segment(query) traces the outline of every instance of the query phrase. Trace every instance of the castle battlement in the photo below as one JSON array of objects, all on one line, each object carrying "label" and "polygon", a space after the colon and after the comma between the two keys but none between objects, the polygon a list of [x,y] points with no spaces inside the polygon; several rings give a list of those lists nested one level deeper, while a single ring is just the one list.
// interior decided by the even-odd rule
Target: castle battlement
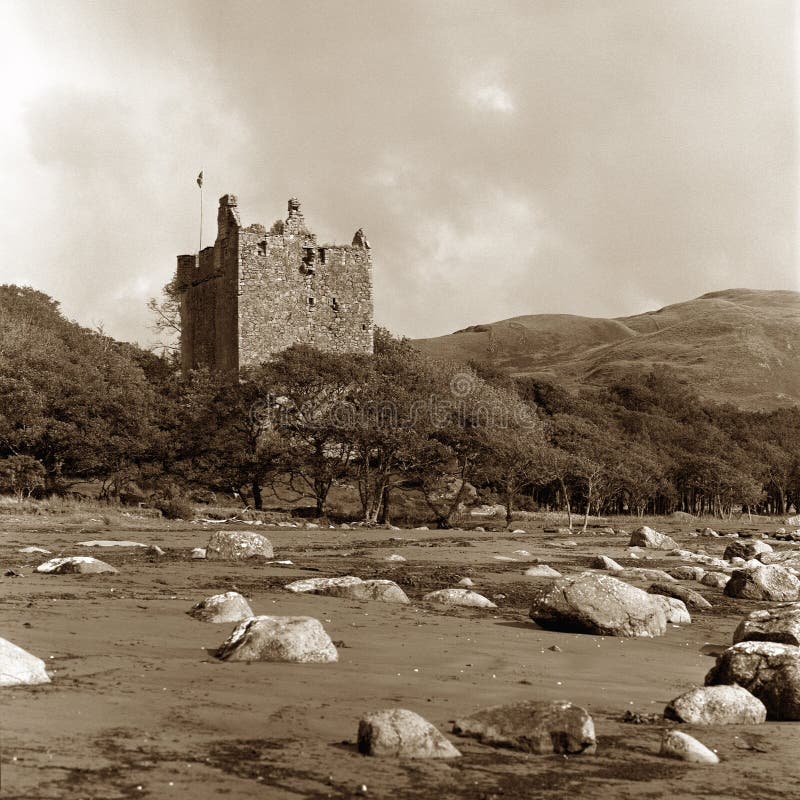
[{"label": "castle battlement", "polygon": [[220,197],[217,220],[218,230],[215,244],[196,255],[177,256],[177,282],[181,298],[181,344],[182,366],[185,371],[203,366],[218,370],[233,370],[266,362],[275,353],[301,341],[327,351],[369,353],[373,350],[372,260],[370,246],[361,228],[356,232],[350,245],[318,244],[315,235],[308,229],[297,198],[289,199],[287,219],[269,229],[259,223],[242,228],[236,195]]}]

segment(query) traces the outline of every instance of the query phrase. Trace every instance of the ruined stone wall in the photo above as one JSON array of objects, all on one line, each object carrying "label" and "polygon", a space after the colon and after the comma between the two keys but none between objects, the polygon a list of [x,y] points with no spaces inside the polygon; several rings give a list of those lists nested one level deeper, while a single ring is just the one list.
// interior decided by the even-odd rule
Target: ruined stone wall
[{"label": "ruined stone wall", "polygon": [[179,282],[182,288],[182,363],[185,371],[204,365],[221,371],[260,364],[294,343],[304,342],[328,351],[372,353],[373,345],[372,267],[369,246],[360,230],[351,245],[318,245],[314,234],[308,230],[297,200],[289,200],[289,213],[281,231],[267,231],[262,224],[241,228],[235,196],[227,195],[220,199],[216,245],[201,252],[199,268],[189,267],[190,256],[179,256]]}]

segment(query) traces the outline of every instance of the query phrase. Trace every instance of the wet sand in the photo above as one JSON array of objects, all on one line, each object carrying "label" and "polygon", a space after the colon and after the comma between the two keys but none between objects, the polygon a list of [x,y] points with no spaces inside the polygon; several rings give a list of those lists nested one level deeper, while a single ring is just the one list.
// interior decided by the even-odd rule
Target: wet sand
[{"label": "wet sand", "polygon": [[[800,723],[710,727],[679,726],[717,751],[723,763],[714,767],[686,765],[656,755],[666,722],[623,723],[625,711],[659,716],[668,701],[702,681],[743,615],[763,604],[729,600],[717,590],[688,581],[715,605],[710,612],[692,612],[693,623],[655,639],[624,639],[544,631],[527,619],[529,596],[542,581],[521,575],[533,562],[547,563],[566,574],[587,568],[590,557],[601,552],[628,566],[667,568],[684,562],[656,553],[647,562],[628,558],[627,537],[578,534],[567,538],[533,527],[526,534],[429,531],[253,529],[271,538],[278,559],[292,559],[292,566],[190,560],[191,548],[204,547],[214,525],[58,528],[43,522],[17,525],[0,522],[0,567],[24,573],[0,580],[0,635],[46,660],[52,684],[2,689],[2,797],[23,798],[350,798],[366,784],[367,796],[392,800],[591,797],[638,798],[767,798],[794,796],[800,786]],[[198,599],[235,588],[247,596],[255,614],[303,614],[318,617],[340,650],[337,664],[220,663],[212,655],[235,625],[201,623],[185,613]],[[492,748],[449,734],[452,720],[481,707],[527,699],[567,699],[589,709],[599,737],[596,756],[539,756]],[[355,748],[358,720],[364,712],[391,707],[408,707],[448,734],[464,757],[444,762],[369,758]],[[281,587],[296,578],[344,575],[395,579],[412,599],[410,606],[292,594]],[[504,594],[496,609],[439,611],[420,602],[423,594],[469,575],[485,596]],[[119,568],[119,575],[38,575],[32,569],[49,557],[16,552],[27,544],[45,547],[57,555],[93,555]],[[721,556],[727,539],[689,538],[693,524],[656,521],[653,526],[675,537],[683,547]],[[167,555],[155,558],[138,549],[79,547],[77,542],[95,538],[128,539],[163,547]],[[770,530],[770,526],[738,523],[727,529]],[[406,557],[406,563],[383,560],[392,552]],[[565,538],[576,540],[577,548],[559,548]]]}]

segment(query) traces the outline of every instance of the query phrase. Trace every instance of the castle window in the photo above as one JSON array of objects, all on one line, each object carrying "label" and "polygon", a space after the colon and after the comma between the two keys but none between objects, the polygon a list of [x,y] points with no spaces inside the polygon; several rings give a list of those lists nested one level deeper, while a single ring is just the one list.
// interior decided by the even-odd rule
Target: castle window
[{"label": "castle window", "polygon": [[314,263],[314,248],[308,247],[304,247],[304,255],[303,260],[305,264],[309,266]]},{"label": "castle window", "polygon": [[319,254],[319,260],[320,264],[325,265],[326,261],[326,252],[324,248],[319,248],[318,252]]},{"label": "castle window", "polygon": [[266,256],[267,252],[267,245],[266,240],[264,240],[260,242],[259,241],[257,246],[258,250],[258,255],[262,256]]},{"label": "castle window", "polygon": [[361,329],[362,327],[362,331],[367,331],[367,326],[366,324],[362,324]]},{"label": "castle window", "polygon": [[335,312],[339,311],[340,309],[337,299],[334,297],[331,304],[332,308]]},{"label": "castle window", "polygon": [[315,298],[313,297],[309,297],[308,300],[308,306],[309,308],[313,308],[315,304]]}]

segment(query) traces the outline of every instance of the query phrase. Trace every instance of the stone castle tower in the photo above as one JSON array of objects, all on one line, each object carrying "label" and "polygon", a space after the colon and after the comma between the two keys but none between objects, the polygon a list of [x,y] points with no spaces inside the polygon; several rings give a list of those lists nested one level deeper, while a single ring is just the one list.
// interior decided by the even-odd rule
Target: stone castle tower
[{"label": "stone castle tower", "polygon": [[219,200],[217,237],[214,246],[204,248],[198,255],[180,255],[177,259],[177,284],[181,300],[181,359],[184,372],[204,365],[214,370],[236,371],[240,367],[258,365],[294,343],[305,343],[326,351],[368,353],[373,351],[372,263],[369,244],[360,228],[349,245],[318,245],[315,235],[308,230],[297,199],[288,200],[288,216],[282,226],[278,222],[268,231],[260,223],[242,228],[235,195],[225,195]]}]

